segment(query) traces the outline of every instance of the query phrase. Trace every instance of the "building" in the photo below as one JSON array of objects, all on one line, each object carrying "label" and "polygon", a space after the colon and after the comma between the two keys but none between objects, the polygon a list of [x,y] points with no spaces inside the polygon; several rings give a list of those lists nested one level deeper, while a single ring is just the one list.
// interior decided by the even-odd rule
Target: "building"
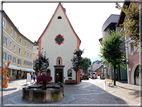
[{"label": "building", "polygon": [[39,43],[35,41],[34,44],[34,60],[38,59],[38,57],[39,51],[38,53],[39,47]]},{"label": "building", "polygon": [[102,61],[97,60],[93,62],[92,65],[92,72],[96,72],[94,71],[99,68],[102,64]]},{"label": "building", "polygon": [[[39,44],[39,53],[44,52],[46,52],[47,56],[48,59],[49,57],[49,67],[48,71],[50,71],[50,73],[49,74],[53,77],[52,82],[59,82],[57,81],[64,82],[68,79],[70,78],[72,79],[76,79],[76,73],[72,68],[73,66],[71,60],[73,57],[73,53],[75,50],[76,48],[78,51],[81,43],[81,41],[74,30],[66,14],[66,9],[59,3],[51,19],[47,25],[45,29],[41,35],[38,40]],[[80,82],[80,71],[77,72],[78,82]]]},{"label": "building", "polygon": [[[101,43],[102,40],[105,39],[105,35],[106,37],[109,33],[110,35],[110,30],[114,30],[117,31],[115,30],[120,31],[121,29],[121,27],[119,27],[118,28],[117,23],[119,19],[119,15],[113,14],[111,14],[105,22],[102,27],[102,31],[103,37],[99,39],[100,43]],[[127,69],[122,68],[121,66],[117,65],[116,68],[117,66],[116,75],[116,80],[123,81],[121,80],[126,81],[127,79]],[[106,74],[109,79],[114,79],[114,67],[113,66],[108,69],[109,67],[109,65],[105,65],[104,63],[104,72],[108,73]],[[126,52],[126,49],[124,48],[122,48],[122,51]],[[126,44],[121,44],[124,45]],[[124,41],[125,43],[125,40]],[[126,65],[126,62],[125,63]]]},{"label": "building", "polygon": [[[140,67],[141,63],[140,64],[141,59],[141,55],[140,50],[141,46],[139,44],[139,48],[140,49],[136,50],[137,47],[132,45],[132,43],[135,41],[131,40],[132,39],[128,36],[130,35],[126,35],[125,37],[126,43],[126,47],[129,47],[127,48],[126,49],[126,58],[128,59],[127,63],[127,67],[128,81],[129,84],[140,84],[140,74],[142,74],[138,71],[140,71]],[[117,25],[117,27],[121,27],[119,26],[124,22],[125,18],[126,17],[124,12],[121,11]],[[131,2],[129,2],[125,1],[124,4],[124,5],[128,5],[126,6],[131,7]]]},{"label": "building", "polygon": [[2,39],[3,43],[1,44],[0,45],[2,48],[2,52],[0,56],[3,58],[0,63],[3,63],[3,65],[8,64],[6,63],[10,60],[11,62],[9,67],[8,68],[8,73],[10,80],[18,78],[26,78],[27,72],[32,73],[34,72],[33,67],[33,59],[34,47],[34,43],[19,32],[19,31],[11,20],[8,16],[4,11],[0,11],[2,16],[1,15],[3,24],[2,31]]}]

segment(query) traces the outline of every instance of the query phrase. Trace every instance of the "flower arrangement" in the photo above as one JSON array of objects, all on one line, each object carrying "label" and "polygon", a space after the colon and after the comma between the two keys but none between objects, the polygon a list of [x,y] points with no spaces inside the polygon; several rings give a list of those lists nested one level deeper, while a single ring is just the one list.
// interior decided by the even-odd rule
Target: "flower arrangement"
[{"label": "flower arrangement", "polygon": [[41,74],[43,75],[38,76],[37,79],[37,83],[41,83],[44,82],[49,83],[52,79],[53,78],[49,75]]}]

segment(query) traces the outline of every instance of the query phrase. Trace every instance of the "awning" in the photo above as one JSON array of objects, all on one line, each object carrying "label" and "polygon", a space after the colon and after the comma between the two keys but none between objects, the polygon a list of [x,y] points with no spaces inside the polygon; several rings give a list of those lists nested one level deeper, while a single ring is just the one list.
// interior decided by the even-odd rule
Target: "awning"
[{"label": "awning", "polygon": [[[20,70],[17,66],[10,64],[8,68],[13,69]],[[7,66],[7,63],[3,62],[4,67],[3,65],[4,68],[6,64]],[[2,65],[0,62],[0,67]]]},{"label": "awning", "polygon": [[34,72],[36,71],[30,68],[21,67],[17,67],[22,71],[26,71],[30,72]]}]

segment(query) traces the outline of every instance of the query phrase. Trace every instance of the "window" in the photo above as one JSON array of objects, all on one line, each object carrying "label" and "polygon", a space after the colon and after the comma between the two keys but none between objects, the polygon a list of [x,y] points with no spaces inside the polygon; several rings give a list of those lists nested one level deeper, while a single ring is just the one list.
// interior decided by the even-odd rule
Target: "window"
[{"label": "window", "polygon": [[21,77],[21,72],[18,72],[18,76]]},{"label": "window", "polygon": [[26,56],[26,49],[24,55]]},{"label": "window", "polygon": [[61,65],[61,59],[59,57],[58,61],[58,65]]},{"label": "window", "polygon": [[15,77],[16,71],[15,69],[12,69],[12,77]]},{"label": "window", "polygon": [[28,43],[28,48],[30,48],[30,43]]},{"label": "window", "polygon": [[10,78],[10,76],[11,70],[12,69],[8,68],[8,73],[7,73]]},{"label": "window", "polygon": [[134,54],[135,50],[135,48],[133,44],[133,43],[132,39],[129,43],[129,52],[132,56]]},{"label": "window", "polygon": [[68,77],[72,77],[72,70],[70,68],[68,71]]},{"label": "window", "polygon": [[29,61],[27,61],[27,65],[29,65]]},{"label": "window", "polygon": [[17,37],[17,33],[15,31],[15,40]]},{"label": "window", "polygon": [[14,43],[14,53],[16,50],[16,45]]},{"label": "window", "polygon": [[12,57],[9,53],[8,60],[11,61],[12,59]]},{"label": "window", "polygon": [[32,59],[32,52],[30,56]]},{"label": "window", "polygon": [[59,56],[56,60],[56,65],[62,65],[62,58],[60,57]]},{"label": "window", "polygon": [[24,60],[24,65],[26,65],[26,60]]},{"label": "window", "polygon": [[36,49],[38,52],[38,47]]},{"label": "window", "polygon": [[19,54],[21,54],[21,48],[19,48]]},{"label": "window", "polygon": [[4,36],[4,44],[7,45],[8,45],[8,41],[7,36]]},{"label": "window", "polygon": [[36,57],[38,57],[38,53],[37,52]]},{"label": "window", "polygon": [[33,49],[33,44],[31,47],[32,51]]},{"label": "window", "polygon": [[10,39],[10,43],[9,47],[11,50],[12,46],[12,41]]},{"label": "window", "polygon": [[60,16],[58,16],[58,19],[62,19],[62,17]]},{"label": "window", "polygon": [[21,59],[18,59],[18,64],[21,65]]},{"label": "window", "polygon": [[13,63],[16,63],[16,59],[17,58],[13,57]]},{"label": "window", "polygon": [[55,38],[55,43],[59,45],[63,44],[64,40],[64,37],[60,34],[58,34]]},{"label": "window", "polygon": [[3,51],[3,60],[7,60],[7,53]]},{"label": "window", "polygon": [[27,41],[25,41],[25,46],[27,46]]},{"label": "window", "polygon": [[3,26],[6,30],[6,20],[3,16]]},{"label": "window", "polygon": [[13,37],[13,28],[11,26],[11,33],[10,33]]},{"label": "window", "polygon": [[134,50],[134,48],[133,43],[130,43],[130,51],[133,52]]},{"label": "window", "polygon": [[20,37],[19,39],[19,43],[22,43],[22,38]]},{"label": "window", "polygon": [[28,53],[28,58],[29,56],[29,51]]}]

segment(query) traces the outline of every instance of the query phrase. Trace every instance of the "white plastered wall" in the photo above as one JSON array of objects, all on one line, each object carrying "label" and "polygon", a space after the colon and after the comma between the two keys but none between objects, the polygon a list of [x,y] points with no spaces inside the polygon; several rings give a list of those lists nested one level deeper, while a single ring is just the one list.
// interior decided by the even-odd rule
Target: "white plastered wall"
[{"label": "white plastered wall", "polygon": [[[55,82],[55,77],[54,79],[55,71],[54,65],[56,65],[56,61],[57,57],[61,57],[62,59],[62,65],[65,65],[64,70],[63,68],[64,74],[63,72],[64,83],[67,78],[68,80],[67,74],[67,70],[71,68],[72,67],[72,63],[71,60],[73,57],[73,53],[76,48],[77,50],[77,39],[72,30],[62,10],[60,6],[56,13],[47,30],[43,36],[41,40],[41,48],[43,48],[42,52],[45,52],[46,50],[47,56],[49,59],[49,69],[51,70],[51,74],[52,78],[53,78],[51,82]],[[64,41],[63,44],[59,45],[55,43],[55,37],[59,34],[60,34],[64,37]],[[75,79],[76,75],[76,74],[72,69],[72,79]],[[63,18],[61,19],[57,19],[58,16],[60,16]]]}]

